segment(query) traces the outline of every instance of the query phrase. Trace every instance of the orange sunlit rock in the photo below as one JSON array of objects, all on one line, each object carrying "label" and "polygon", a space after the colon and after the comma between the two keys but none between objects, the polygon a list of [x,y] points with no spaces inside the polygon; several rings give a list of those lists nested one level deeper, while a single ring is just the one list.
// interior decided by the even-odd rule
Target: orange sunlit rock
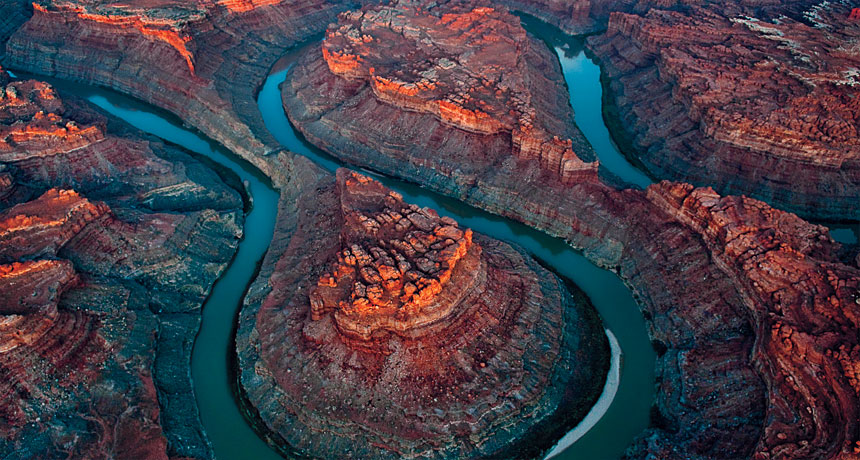
[{"label": "orange sunlit rock", "polygon": [[426,8],[419,2],[404,0],[385,6],[368,6],[364,10],[341,14],[338,23],[328,29],[321,54],[330,72],[343,78],[366,80],[379,100],[404,109],[433,114],[443,123],[474,133],[486,135],[509,133],[512,138],[511,153],[519,158],[536,162],[563,181],[570,181],[577,173],[596,173],[597,163],[583,161],[576,154],[571,143],[554,137],[545,119],[540,117],[533,102],[534,82],[541,77],[529,75],[535,70],[530,67],[535,44],[520,25],[520,20],[502,8],[495,8],[481,2],[448,2]]},{"label": "orange sunlit rock", "polygon": [[612,13],[606,34],[589,38],[589,47],[599,56],[621,119],[618,129],[632,140],[638,156],[654,174],[663,178],[711,185],[722,193],[754,196],[782,208],[808,217],[839,220],[860,218],[860,110],[856,97],[860,79],[860,54],[850,48],[860,40],[860,27],[850,19],[848,4],[832,3],[806,7],[783,4],[770,13],[745,10],[745,2],[728,2],[722,6],[695,6],[683,11],[654,11],[640,14]]},{"label": "orange sunlit rock", "polygon": [[[236,339],[244,391],[268,427],[280,435],[287,452],[301,452],[311,444],[315,457],[338,458],[344,443],[360,450],[361,459],[382,459],[412,451],[416,457],[535,457],[580,417],[599,394],[606,371],[607,348],[602,328],[591,307],[571,295],[563,283],[520,249],[460,227],[454,220],[409,203],[374,179],[340,168],[334,177],[322,173],[303,190],[289,191],[281,210],[297,217],[293,224],[276,229],[275,242],[260,272],[270,273],[262,296],[255,296],[243,307]],[[510,434],[538,429],[547,442]]]},{"label": "orange sunlit rock", "polygon": [[[179,343],[196,332],[200,305],[211,284],[232,256],[239,230],[241,200],[238,193],[219,183],[216,175],[174,147],[167,146],[107,117],[79,98],[62,100],[50,84],[34,80],[16,80],[0,69],[0,337],[0,446],[26,445],[30,456],[41,458],[132,458],[146,460],[167,459],[169,451],[191,459],[211,457],[198,420],[185,416],[194,406],[187,366],[190,350]],[[156,385],[179,389],[190,396],[176,396],[162,409]],[[162,420],[182,415],[182,428],[172,428]],[[163,347],[176,351],[168,357],[156,352]],[[167,446],[175,434],[184,441]],[[170,319],[158,318],[164,310]],[[43,434],[48,425],[52,435]]]},{"label": "orange sunlit rock", "polygon": [[[341,249],[327,271],[320,278],[310,295],[312,319],[317,320],[332,311],[340,330],[353,336],[368,339],[379,330],[402,332],[440,321],[454,312],[455,303],[439,297],[443,290],[458,291],[471,284],[478,271],[479,246],[473,247],[471,230],[461,230],[453,220],[440,217],[431,210],[404,203],[398,194],[388,191],[380,184],[356,173],[340,170],[337,175],[345,224],[341,232]],[[465,264],[456,280],[449,286],[453,274],[459,263]],[[374,199],[378,205],[368,206]]]}]

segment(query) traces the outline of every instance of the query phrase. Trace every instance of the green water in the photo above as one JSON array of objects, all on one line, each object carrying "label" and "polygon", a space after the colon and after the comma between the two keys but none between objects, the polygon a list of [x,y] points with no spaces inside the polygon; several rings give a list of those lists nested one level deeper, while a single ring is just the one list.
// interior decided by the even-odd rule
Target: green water
[{"label": "green water", "polygon": [[858,239],[860,239],[860,223],[855,222],[853,223],[849,223],[825,224],[829,227],[831,236],[835,241],[846,244],[858,244]]},{"label": "green water", "polygon": [[[56,85],[74,92],[134,126],[211,159],[240,176],[254,205],[246,216],[244,238],[233,261],[217,283],[203,308],[203,322],[193,350],[192,373],[201,418],[218,459],[276,459],[281,458],[261,440],[244,419],[234,398],[234,389],[229,367],[233,355],[231,337],[241,300],[271,239],[277,211],[277,195],[265,178],[244,161],[193,131],[183,128],[181,120],[160,110],[112,91],[79,84],[53,80]],[[650,407],[654,398],[654,352],[650,345],[645,324],[631,293],[616,275],[594,265],[560,239],[551,237],[514,221],[493,215],[411,184],[365,171],[400,193],[410,202],[433,208],[475,230],[521,246],[581,287],[601,314],[613,349],[613,364],[604,393],[583,422],[565,437],[571,446],[553,451],[554,458],[595,460],[619,458],[625,448],[648,424]],[[293,129],[283,112],[277,86],[286,76],[286,68],[295,56],[294,52],[283,58],[261,88],[258,104],[267,127],[279,142],[292,151],[308,157],[330,171],[344,165],[338,160],[306,143]],[[577,95],[572,98],[579,122],[604,165],[610,167],[604,157],[606,145],[615,148],[606,130],[586,128],[580,119],[597,120],[595,126],[602,125],[600,97],[581,99]],[[576,66],[565,65],[566,77],[570,87],[599,84],[599,70],[587,59]],[[635,175],[627,176],[612,166],[613,173],[635,184]]]},{"label": "green water", "polygon": [[[374,177],[402,194],[408,201],[433,208],[472,229],[499,239],[520,245],[564,276],[574,281],[589,297],[603,318],[605,326],[617,340],[622,353],[620,378],[613,397],[607,406],[596,408],[606,412],[574,443],[553,458],[594,460],[619,458],[625,449],[648,424],[650,408],[654,398],[654,362],[656,356],[650,344],[645,324],[631,293],[615,274],[594,265],[560,239],[552,237],[515,221],[484,212],[454,199],[436,194],[416,185],[371,173]],[[291,126],[283,111],[278,86],[285,78],[288,68],[302,50],[298,49],[285,56],[275,67],[259,92],[258,102],[266,127],[280,143],[290,150],[305,156],[329,170],[345,165],[339,160],[307,143]],[[601,99],[591,98],[592,105],[576,100],[580,107],[579,117],[596,117],[602,125]],[[599,69],[579,74],[582,79],[594,78],[599,86]],[[604,129],[602,142],[596,145],[613,145],[608,132]],[[598,130],[589,130],[586,137],[598,139],[601,134]],[[574,87],[579,79],[568,77],[568,84]],[[603,151],[595,147],[599,158],[603,161]],[[583,65],[597,67],[589,59]]]},{"label": "green water", "polygon": [[105,90],[87,88],[87,94],[78,93],[103,109],[140,129],[206,157],[229,169],[242,180],[252,201],[252,207],[245,217],[244,235],[234,259],[215,285],[202,310],[202,324],[194,345],[192,357],[192,373],[195,393],[201,418],[218,459],[280,459],[281,457],[262,441],[245,421],[234,399],[232,376],[229,370],[233,356],[233,329],[238,310],[247,287],[254,278],[257,264],[265,254],[272,237],[277,211],[278,194],[269,184],[267,179],[251,166],[219,146],[195,133],[181,127],[178,123],[137,102]]}]

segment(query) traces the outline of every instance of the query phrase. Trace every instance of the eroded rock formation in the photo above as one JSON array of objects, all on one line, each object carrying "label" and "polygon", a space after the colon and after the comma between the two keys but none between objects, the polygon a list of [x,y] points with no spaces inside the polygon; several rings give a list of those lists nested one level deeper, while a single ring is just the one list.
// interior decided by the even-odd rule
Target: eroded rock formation
[{"label": "eroded rock formation", "polygon": [[[383,330],[409,335],[409,331],[440,323],[453,314],[458,300],[473,283],[478,274],[477,257],[466,258],[472,246],[472,231],[461,231],[453,220],[440,218],[430,210],[403,204],[397,193],[387,192],[382,185],[364,176],[341,173],[341,199],[344,224],[341,234],[341,251],[310,293],[311,318],[318,321],[331,312],[340,332],[366,340]],[[457,271],[473,278],[472,282],[449,282],[459,262],[468,266]]]},{"label": "eroded rock formation", "polygon": [[[811,254],[819,262],[794,266],[795,260],[779,259],[766,269],[740,268],[748,257],[773,247],[757,240],[726,240],[724,231],[700,231],[684,213],[656,198],[674,187],[689,191],[687,185],[665,184],[652,186],[648,191],[618,190],[594,171],[565,178],[535,163],[510,155],[504,136],[483,134],[438,121],[438,115],[391,100],[381,101],[367,80],[331,72],[320,49],[311,49],[289,74],[281,92],[289,118],[309,140],[347,161],[420,183],[493,212],[508,216],[567,239],[594,261],[617,271],[637,294],[657,352],[658,400],[653,424],[627,452],[631,458],[697,458],[804,457],[820,455],[831,458],[853,454],[856,396],[851,388],[851,360],[844,366],[826,353],[850,355],[857,337],[826,332],[806,321],[810,305],[830,305],[838,310],[847,307],[844,299],[831,304],[824,285],[817,289],[802,283],[785,292],[774,287],[791,279],[820,280],[832,290],[841,284],[850,287],[857,283],[856,269],[842,265],[831,278],[820,265],[839,264],[834,251]],[[778,239],[801,252],[811,247],[837,247],[822,228],[807,224],[795,216],[774,210],[761,202],[730,197],[723,200],[742,203],[736,212],[720,213],[714,208],[712,219],[739,232],[758,224],[765,236],[779,227]],[[816,367],[784,363],[788,347],[780,351],[762,348],[776,321],[764,317],[766,312],[779,312],[790,320],[778,321],[810,334],[809,341],[822,357]],[[795,389],[784,377],[799,370],[832,369],[835,377],[807,381]],[[379,43],[380,34],[361,41],[350,50],[369,48],[398,49],[398,43]],[[541,73],[543,85],[558,80],[551,66]],[[544,112],[552,105],[536,105],[536,118],[559,112]],[[389,36],[407,47],[412,46],[408,37]],[[769,288],[752,287],[774,275]],[[851,331],[851,320],[844,320],[839,330]],[[350,24],[359,13],[345,14],[342,19]],[[552,94],[546,85],[531,94]],[[785,421],[804,412],[793,427]],[[455,73],[447,73],[448,84],[454,85]],[[838,396],[833,397],[829,385],[837,385]],[[511,104],[511,100],[500,96],[499,103]],[[373,56],[373,52],[360,52],[356,56]],[[750,218],[757,211],[767,218]],[[838,399],[848,407],[830,403]],[[704,211],[690,211],[699,218]]]},{"label": "eroded rock formation", "polygon": [[522,252],[506,244],[459,228],[456,222],[403,202],[400,196],[368,178],[340,168],[335,182],[329,175],[319,175],[315,185],[282,198],[281,207],[299,206],[287,215],[298,216],[291,226],[281,225],[262,269],[263,276],[253,284],[241,314],[237,338],[243,390],[268,428],[278,435],[287,452],[317,458],[483,458],[494,455],[532,457],[544,451],[584,414],[600,394],[608,365],[608,344],[595,311],[579,293],[572,297],[563,283]]},{"label": "eroded rock formation", "polygon": [[810,224],[792,214],[776,210],[758,200],[742,197],[720,197],[711,189],[695,189],[690,185],[665,182],[648,188],[648,198],[699,234],[709,249],[717,266],[732,279],[748,311],[757,339],[751,359],[768,383],[768,422],[755,450],[753,458],[857,458],[860,454],[860,382],[858,378],[860,355],[857,332],[860,321],[860,269],[840,263],[836,255],[839,246],[828,235],[825,227]]},{"label": "eroded rock formation", "polygon": [[[594,158],[590,146],[574,125],[563,123],[571,117],[570,108],[563,102],[564,82],[559,78],[557,62],[544,45],[526,34],[517,17],[481,2],[447,2],[424,9],[424,4],[405,0],[385,6],[370,7],[341,15],[338,23],[328,28],[321,52],[309,53],[295,72],[313,79],[313,87],[293,88],[302,91],[313,91],[322,85],[339,87],[331,96],[332,101],[352,98],[389,106],[431,115],[435,121],[418,127],[416,137],[423,140],[450,125],[475,135],[472,156],[480,155],[479,150],[490,150],[483,155],[498,157],[503,153],[522,161],[537,163],[549,174],[566,181],[577,175],[596,172],[597,162],[584,162],[580,158]],[[360,109],[374,110],[365,103]],[[462,148],[462,144],[451,143],[452,147]]]},{"label": "eroded rock formation", "polygon": [[[286,49],[323,30],[350,2],[314,0],[293,1],[255,0],[136,1],[86,0],[38,0],[30,8],[9,4],[1,7],[0,12],[14,20],[0,24],[0,36],[11,38],[5,44],[5,64],[27,71],[111,87],[176,114],[184,121],[265,170],[265,165],[256,157],[275,150],[275,144],[265,129],[254,101],[257,87],[274,63]],[[33,10],[31,18],[21,18],[29,8]]]},{"label": "eroded rock formation", "polygon": [[181,152],[145,138],[75,100],[63,101],[50,85],[32,80],[12,82],[3,71],[0,80],[0,168],[3,190],[0,211],[0,411],[0,454],[13,458],[210,458],[212,453],[198,420],[189,374],[191,343],[199,323],[199,308],[209,288],[232,255],[240,231],[242,201],[235,191],[225,186],[218,176]]},{"label": "eroded rock formation", "polygon": [[848,4],[831,1],[796,14],[793,7],[772,8],[755,18],[754,13],[731,2],[676,11],[653,10],[643,15],[613,13],[606,34],[589,38],[589,46],[600,60],[611,91],[611,99],[618,118],[614,128],[628,140],[640,160],[658,177],[714,186],[719,192],[752,195],[776,206],[815,218],[860,219],[860,145],[858,139],[860,116],[856,98],[860,57],[855,48],[860,41],[860,26],[849,18]]}]

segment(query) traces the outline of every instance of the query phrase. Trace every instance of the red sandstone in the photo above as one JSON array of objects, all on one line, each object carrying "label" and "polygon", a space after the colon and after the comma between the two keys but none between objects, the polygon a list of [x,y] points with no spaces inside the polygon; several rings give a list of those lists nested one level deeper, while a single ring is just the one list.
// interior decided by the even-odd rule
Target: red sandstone
[{"label": "red sandstone", "polygon": [[[191,399],[187,368],[188,347],[169,339],[196,332],[196,312],[211,283],[230,257],[235,244],[239,196],[219,183],[214,173],[201,172],[186,155],[158,143],[152,143],[122,126],[109,129],[106,118],[78,102],[66,105],[49,85],[35,81],[11,81],[4,71],[0,76],[0,171],[0,375],[0,417],[0,453],[29,452],[38,457],[167,459],[171,451],[187,457],[210,457],[210,449],[195,420],[187,418]],[[87,200],[86,193],[98,193],[120,211],[116,216],[105,202]],[[177,358],[164,358],[156,352],[159,347],[175,347]],[[170,309],[172,316],[164,323],[150,309]],[[171,403],[163,413],[159,406],[167,395]],[[187,395],[173,394],[175,387]],[[178,416],[186,418],[175,425]]]},{"label": "red sandstone", "polygon": [[[860,219],[856,198],[860,195],[860,111],[855,98],[860,58],[848,44],[860,41],[860,27],[848,20],[847,6],[833,3],[820,5],[796,12],[789,8],[768,10],[772,21],[764,13],[743,15],[741,7],[731,2],[677,11],[652,10],[644,15],[613,13],[606,34],[589,39],[590,46],[602,62],[620,118],[617,129],[631,141],[645,165],[658,177],[714,186],[722,192],[752,195],[774,205],[811,217],[835,219]],[[805,17],[809,24],[790,18]]]},{"label": "red sandstone", "polygon": [[[860,280],[857,270],[838,261],[838,246],[826,235],[826,230],[755,200],[733,197],[719,198],[711,191],[680,184],[660,184],[643,191],[614,189],[595,174],[579,174],[565,180],[536,163],[509,159],[504,137],[478,133],[438,122],[436,114],[414,110],[411,105],[381,100],[368,82],[333,73],[321,52],[311,49],[294,67],[281,90],[285,108],[292,122],[311,142],[348,161],[432,187],[489,210],[512,217],[562,237],[602,265],[613,268],[632,286],[652,327],[651,332],[658,354],[658,396],[654,426],[641,435],[627,453],[635,458],[852,458],[856,440],[856,336],[851,292]],[[355,47],[389,49],[411,46],[409,36],[390,35],[391,42],[361,41]],[[790,348],[773,328],[776,323],[797,332]],[[550,73],[533,94],[549,94]],[[550,104],[538,106],[537,118],[556,109]],[[708,29],[686,31],[693,38],[709,33]],[[798,350],[810,351],[805,364],[798,358]],[[348,54],[374,56],[374,50],[355,54],[352,47]],[[643,115],[643,119],[659,124],[660,119]],[[655,17],[680,13],[652,12]],[[342,16],[350,23],[357,13]],[[687,199],[685,194],[706,200]]]},{"label": "red sandstone", "polygon": [[511,137],[511,154],[523,159],[538,162],[547,170],[568,180],[577,174],[597,172],[598,162],[582,162],[580,155],[590,156],[590,151],[575,153],[571,139],[562,139],[550,132],[556,126],[541,113],[540,96],[533,94],[535,81],[539,81],[528,55],[534,54],[533,47],[543,47],[527,36],[518,18],[503,9],[498,9],[481,2],[464,3],[450,2],[425,10],[419,2],[402,1],[386,6],[376,6],[341,14],[339,22],[328,29],[322,48],[322,56],[331,72],[345,78],[366,81],[376,98],[385,103],[409,110],[432,114],[443,123],[471,132],[484,135],[505,133]]},{"label": "red sandstone", "polygon": [[[402,333],[444,320],[451,315],[456,304],[449,296],[442,297],[443,291],[457,291],[448,285],[456,266],[472,249],[472,231],[461,231],[453,220],[438,217],[434,211],[403,204],[400,196],[393,192],[388,192],[378,183],[364,176],[340,170],[338,179],[342,189],[341,195],[342,211],[345,223],[341,233],[341,247],[336,260],[320,278],[310,294],[312,320],[319,320],[332,310],[340,332],[366,339],[383,330]],[[379,196],[386,196],[380,203]]]},{"label": "red sandstone", "polygon": [[305,186],[281,198],[283,215],[298,216],[294,226],[280,226],[261,271],[272,275],[256,281],[242,310],[237,338],[243,391],[288,452],[320,458],[341,458],[347,451],[353,458],[440,457],[484,458],[495,455],[531,458],[539,455],[583,415],[600,393],[609,355],[597,314],[580,298],[572,298],[562,283],[523,253],[503,243],[458,228],[456,222],[403,202],[401,197],[367,177],[341,169],[336,178],[317,172],[313,183],[313,168],[303,167]]}]

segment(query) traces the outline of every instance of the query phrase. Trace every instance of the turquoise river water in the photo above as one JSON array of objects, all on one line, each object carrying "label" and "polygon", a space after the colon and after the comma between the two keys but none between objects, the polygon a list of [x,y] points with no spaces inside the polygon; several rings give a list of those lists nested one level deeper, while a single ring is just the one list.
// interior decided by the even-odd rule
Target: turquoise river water
[{"label": "turquoise river water", "polygon": [[[197,133],[184,127],[177,118],[151,106],[109,90],[75,83],[56,82],[57,86],[72,91],[136,127],[212,160],[236,174],[244,182],[253,204],[245,218],[245,235],[231,264],[215,285],[203,309],[203,322],[192,355],[192,378],[202,420],[218,459],[276,459],[281,458],[261,440],[242,416],[234,396],[234,376],[231,370],[233,330],[241,300],[271,239],[277,211],[277,193],[263,176],[245,161]],[[654,399],[654,353],[648,338],[646,326],[630,291],[615,274],[594,265],[564,242],[511,220],[496,216],[409,183],[373,174],[375,178],[402,194],[407,201],[432,208],[479,232],[522,246],[562,275],[572,280],[585,292],[602,316],[613,351],[613,361],[603,395],[582,423],[569,433],[549,455],[554,458],[594,460],[619,458],[626,447],[648,425],[650,409]],[[571,94],[571,103],[575,110],[577,123],[594,147],[602,164],[625,181],[643,187],[651,181],[627,161],[612,142],[601,115],[600,70],[575,43],[554,45],[559,56]],[[283,111],[278,87],[297,51],[287,55],[277,64],[259,92],[258,104],[267,128],[286,149],[309,158],[329,171],[346,165],[308,144],[292,128]]]}]

